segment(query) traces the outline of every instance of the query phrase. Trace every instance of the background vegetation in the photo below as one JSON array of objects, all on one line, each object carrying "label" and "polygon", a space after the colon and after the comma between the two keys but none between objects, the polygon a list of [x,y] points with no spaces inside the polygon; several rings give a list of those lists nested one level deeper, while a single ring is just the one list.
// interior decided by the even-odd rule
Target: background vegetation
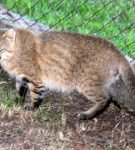
[{"label": "background vegetation", "polygon": [[134,35],[135,27],[135,4],[134,0],[78,0],[28,0],[30,1],[24,0],[4,0],[3,2],[8,9],[17,12],[21,15],[24,16],[24,15],[39,22],[43,23],[50,26],[50,27],[62,30],[62,29],[67,30],[88,34],[96,34],[105,38],[109,39],[119,47],[123,53],[135,57],[135,39]]}]

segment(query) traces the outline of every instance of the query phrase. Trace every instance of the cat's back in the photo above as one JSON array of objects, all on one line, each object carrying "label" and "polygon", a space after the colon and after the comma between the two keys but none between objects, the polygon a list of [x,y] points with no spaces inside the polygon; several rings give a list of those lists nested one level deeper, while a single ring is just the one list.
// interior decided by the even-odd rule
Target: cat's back
[{"label": "cat's back", "polygon": [[110,51],[112,53],[119,53],[115,45],[113,44],[109,41],[103,38],[97,36],[91,35],[85,35],[77,33],[67,32],[49,31],[50,32],[45,32],[40,35],[40,38],[48,45],[54,46],[59,45],[57,46],[63,47],[63,50],[69,49],[67,50],[73,52],[77,51],[77,53],[81,52],[82,53],[87,53],[87,55],[92,54],[93,54],[101,52]]},{"label": "cat's back", "polygon": [[76,33],[67,32],[63,32],[51,31],[50,32],[46,32],[40,35],[40,37],[45,45],[45,53],[49,52],[51,55],[51,52],[56,54],[56,53],[60,54],[61,53],[65,54],[65,57],[71,57],[71,59],[77,59],[77,62],[81,62],[90,63],[91,61],[99,64],[100,62],[102,65],[102,62],[112,60],[116,60],[113,62],[125,61],[125,59],[124,57],[119,51],[114,44],[113,44],[109,41],[103,38],[97,36],[89,35],[84,35]]},{"label": "cat's back", "polygon": [[84,76],[87,76],[96,74],[101,76],[102,75],[105,79],[107,74],[107,73],[116,68],[121,64],[127,63],[124,57],[115,46],[114,44],[113,44],[109,41],[99,37],[95,36],[78,34],[79,33],[62,32],[52,31],[50,32],[46,32],[40,35],[41,40],[42,39],[45,46],[44,51],[44,59],[46,58],[56,67],[56,64],[60,64],[61,68],[68,68],[65,70],[69,70],[69,72],[74,72],[75,76],[78,76],[78,74],[84,74]]}]

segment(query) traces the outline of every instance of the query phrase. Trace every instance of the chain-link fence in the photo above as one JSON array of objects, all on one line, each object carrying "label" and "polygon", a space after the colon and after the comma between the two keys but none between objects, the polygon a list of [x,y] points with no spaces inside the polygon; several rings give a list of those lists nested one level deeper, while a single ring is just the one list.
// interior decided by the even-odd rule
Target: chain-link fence
[{"label": "chain-link fence", "polygon": [[[38,30],[45,30],[47,31],[52,28],[55,29],[72,31],[87,34],[96,34],[102,37],[104,37],[110,40],[114,43],[121,49],[123,53],[128,55],[135,56],[135,35],[134,37],[135,29],[135,0],[32,0],[13,0],[15,1],[9,0],[3,0],[2,4],[4,5],[5,9],[1,7],[2,11],[0,13],[0,23],[4,21],[9,17],[9,18],[6,24],[10,24],[10,23],[14,24],[19,23],[18,27],[19,26],[27,28],[31,28],[34,29],[38,24]],[[29,22],[26,17],[33,20]],[[16,13],[13,14],[12,15],[11,11]],[[44,28],[43,24],[46,25]]]}]

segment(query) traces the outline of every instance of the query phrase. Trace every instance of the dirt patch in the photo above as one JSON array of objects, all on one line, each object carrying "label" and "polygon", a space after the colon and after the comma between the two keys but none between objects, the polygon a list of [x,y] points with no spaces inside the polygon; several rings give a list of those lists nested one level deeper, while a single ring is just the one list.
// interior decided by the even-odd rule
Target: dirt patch
[{"label": "dirt patch", "polygon": [[46,98],[44,102],[39,110],[34,112],[28,111],[24,111],[22,108],[16,107],[9,111],[0,113],[0,150],[10,150],[8,149],[17,150],[23,150],[27,149],[36,150],[87,150],[133,150],[135,149],[135,117],[120,111],[119,109],[112,105],[104,112],[99,116],[91,120],[79,121],[76,116],[77,111],[91,107],[93,104],[88,101],[81,95],[75,92],[69,95],[66,95],[59,93],[47,91],[46,92]]}]

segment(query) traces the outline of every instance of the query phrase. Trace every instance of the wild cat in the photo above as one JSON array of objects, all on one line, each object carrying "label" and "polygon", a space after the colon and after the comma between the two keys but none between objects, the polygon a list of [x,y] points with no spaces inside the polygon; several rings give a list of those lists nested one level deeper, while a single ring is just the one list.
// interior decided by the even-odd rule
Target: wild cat
[{"label": "wild cat", "polygon": [[10,77],[16,81],[16,88],[22,96],[25,88],[29,88],[30,92],[31,102],[30,104],[24,107],[28,109],[38,108],[45,96],[45,87],[55,90],[64,92],[68,91],[69,92],[75,89],[79,92],[85,95],[87,98],[95,103],[93,107],[86,111],[78,113],[78,117],[81,119],[91,118],[95,116],[100,112],[113,100],[117,102],[124,108],[128,111],[134,113],[135,111],[135,76],[129,64],[125,58],[112,43],[104,39],[99,37],[67,32],[57,32],[53,31],[44,33],[39,36],[25,29],[10,29],[3,35],[0,41],[0,46],[1,50],[0,54],[1,60],[1,65],[4,70],[10,75]]}]

